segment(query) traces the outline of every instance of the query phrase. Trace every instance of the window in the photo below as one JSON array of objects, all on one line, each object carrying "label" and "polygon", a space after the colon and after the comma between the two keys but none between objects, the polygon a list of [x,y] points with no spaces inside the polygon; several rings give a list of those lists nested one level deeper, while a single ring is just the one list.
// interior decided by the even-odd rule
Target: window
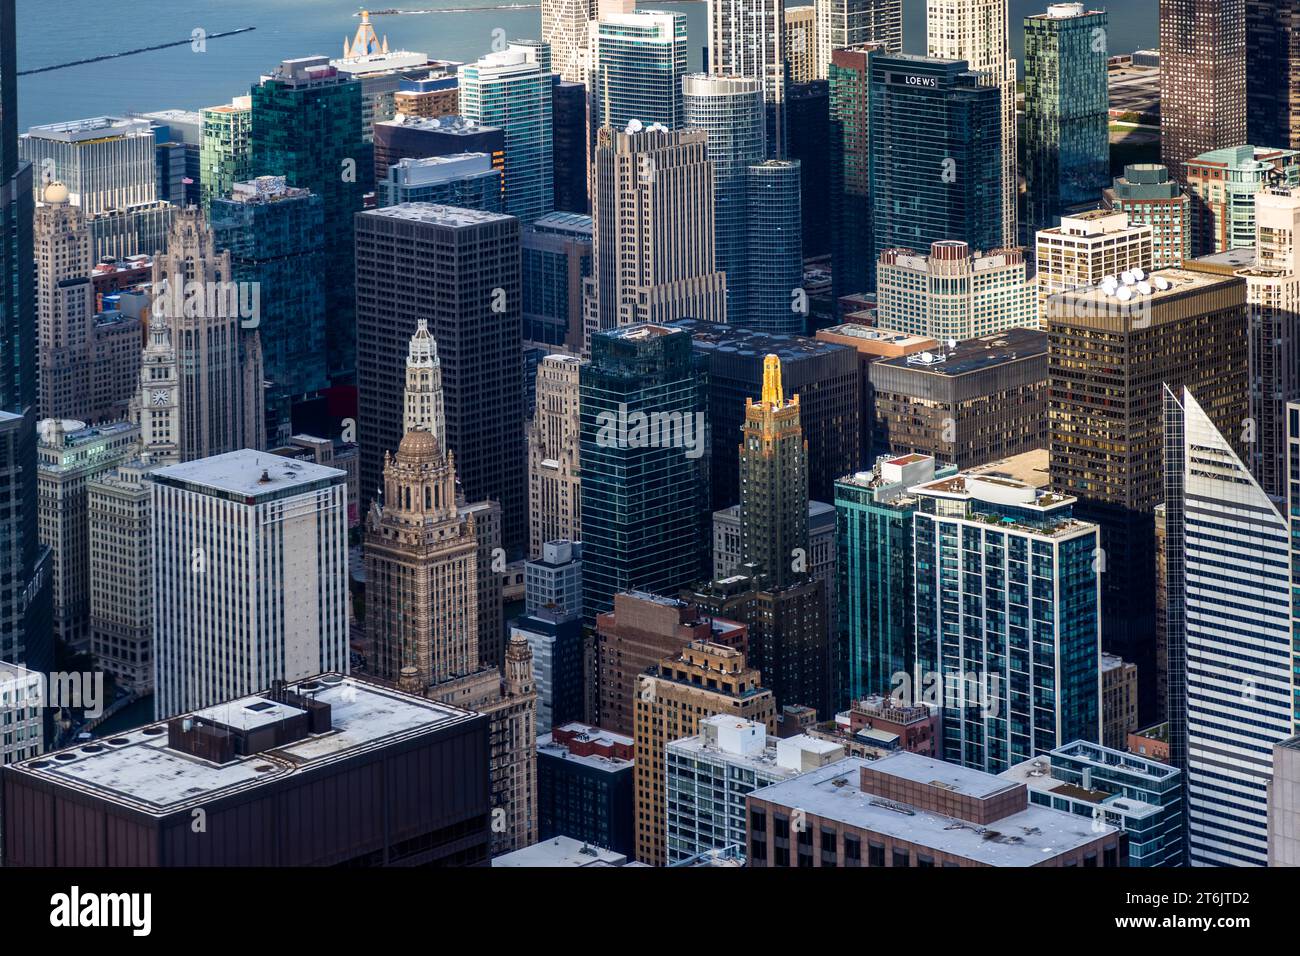
[{"label": "window", "polygon": [[868,861],[868,866],[873,867],[885,867],[885,850],[883,844],[872,842],[869,844]]},{"label": "window", "polygon": [[845,856],[845,863],[846,867],[861,867],[861,861],[860,838],[852,835],[846,835],[844,840]]},{"label": "window", "polygon": [[894,849],[892,852],[892,861],[891,865],[894,867],[910,867],[911,863],[910,858],[910,852],[905,849]]}]

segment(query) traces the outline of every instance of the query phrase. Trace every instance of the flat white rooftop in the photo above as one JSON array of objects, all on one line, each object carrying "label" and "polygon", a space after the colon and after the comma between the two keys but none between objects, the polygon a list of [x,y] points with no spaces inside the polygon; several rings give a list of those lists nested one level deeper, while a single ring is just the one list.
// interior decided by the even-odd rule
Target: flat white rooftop
[{"label": "flat white rooftop", "polygon": [[[157,723],[10,765],[13,770],[157,817],[179,812],[279,779],[305,773],[367,751],[475,719],[478,715],[456,707],[419,698],[339,675],[328,675],[292,685],[288,688],[331,705],[331,731],[219,765],[172,749],[168,747],[167,723]],[[233,714],[265,699],[255,695],[189,715],[222,721],[219,712],[238,721],[269,722],[297,709],[278,703],[279,713],[276,717]]]},{"label": "flat white rooftop", "polygon": [[429,203],[411,202],[365,211],[359,215],[392,218],[450,227],[464,227],[513,219],[508,215],[494,212],[456,207]]},{"label": "flat white rooftop", "polygon": [[554,867],[573,868],[593,866],[620,866],[629,865],[626,855],[608,849],[600,848],[566,836],[561,836],[540,842],[528,847],[492,859],[492,867]]},{"label": "flat white rooftop", "polygon": [[197,492],[226,492],[253,498],[266,495],[279,495],[288,490],[300,489],[305,492],[318,483],[339,484],[346,480],[346,473],[341,470],[250,449],[245,449],[165,467],[154,472],[154,479],[166,484],[182,484]]}]

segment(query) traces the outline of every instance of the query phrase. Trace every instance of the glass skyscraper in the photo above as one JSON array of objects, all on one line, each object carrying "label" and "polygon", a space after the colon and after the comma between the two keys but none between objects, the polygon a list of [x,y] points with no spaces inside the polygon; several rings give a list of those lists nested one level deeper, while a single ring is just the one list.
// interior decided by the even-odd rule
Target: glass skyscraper
[{"label": "glass skyscraper", "polygon": [[213,198],[229,196],[235,182],[246,181],[251,174],[251,124],[252,116],[251,97],[235,97],[231,103],[206,108],[201,111],[202,125],[200,148],[200,193],[201,203],[206,213]]},{"label": "glass skyscraper", "polygon": [[747,203],[748,259],[755,267],[750,269],[747,284],[748,309],[743,321],[729,316],[729,323],[775,334],[804,334],[807,330],[807,296],[802,287],[802,225],[800,199],[800,162],[790,160],[771,160],[747,168]]},{"label": "glass skyscraper", "polygon": [[687,66],[687,19],[685,13],[645,10],[602,16],[597,25],[592,90],[592,126],[610,125],[622,129],[633,119],[647,125],[658,123],[672,130],[682,127],[682,78]]},{"label": "glass skyscraper", "polygon": [[505,137],[505,212],[527,224],[554,209],[552,101],[552,81],[549,45],[539,41],[516,41],[505,50],[489,54],[460,69],[460,110],[465,117],[480,125],[489,125],[502,129]]},{"label": "glass skyscraper", "polygon": [[1072,517],[1074,498],[1045,491],[1011,478],[962,474],[911,488],[919,500],[914,518],[916,657],[912,686],[915,699],[923,701],[932,688],[942,712],[942,759],[995,774],[1075,740],[1101,741],[1098,527]]},{"label": "glass skyscraper", "polygon": [[373,147],[361,138],[361,82],[337,71],[324,56],[287,60],[252,89],[251,151],[254,174],[283,176],[289,186],[308,189],[323,202],[323,226],[319,237],[325,261],[324,287],[327,329],[327,361],[332,384],[350,384],[356,382],[355,279],[353,215],[362,209],[364,196],[373,183]]},{"label": "glass skyscraper", "polygon": [[580,443],[582,467],[583,563],[583,613],[588,622],[612,608],[614,594],[635,589],[668,596],[700,579],[705,569],[708,439],[706,419],[706,376],[703,363],[695,357],[689,331],[641,323],[592,335],[591,361],[580,373]]},{"label": "glass skyscraper", "polygon": [[0,0],[0,267],[0,568],[0,660],[21,664],[33,670],[48,671],[53,665],[51,588],[48,549],[40,544],[38,533],[37,492],[37,439],[36,320],[33,241],[34,189],[32,164],[19,160],[16,126],[16,53],[14,0]]},{"label": "glass skyscraper", "polygon": [[1003,216],[1001,92],[997,86],[982,85],[980,76],[968,70],[967,62],[906,55],[889,56],[876,54],[870,57],[870,174],[873,226],[871,275],[874,282],[874,261],[884,249],[901,247],[922,250],[941,240],[963,240],[975,249],[988,251],[1002,246]]},{"label": "glass skyscraper", "polygon": [[1098,11],[1087,11],[1083,3],[1054,3],[1045,13],[1024,18],[1025,50],[1025,175],[1027,183],[1027,234],[1056,225],[1063,211],[1074,204],[1096,201],[1108,182],[1109,162],[1107,43],[1108,14]]}]

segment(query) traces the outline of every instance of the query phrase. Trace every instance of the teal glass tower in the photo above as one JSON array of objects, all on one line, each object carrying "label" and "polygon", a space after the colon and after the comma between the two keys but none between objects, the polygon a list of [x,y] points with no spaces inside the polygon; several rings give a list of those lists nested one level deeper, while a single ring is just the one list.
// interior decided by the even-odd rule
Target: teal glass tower
[{"label": "teal glass tower", "polygon": [[323,215],[320,243],[326,264],[324,287],[327,322],[326,351],[331,383],[337,386],[356,383],[355,280],[353,216],[363,208],[363,198],[373,185],[373,147],[361,138],[361,83],[336,70],[325,56],[317,56],[285,61],[252,89],[251,152],[255,175],[283,176],[289,186],[307,189],[321,198]]},{"label": "teal glass tower", "polygon": [[1098,526],[1072,518],[1073,498],[1040,489],[1010,477],[961,474],[913,487],[918,503],[914,517],[916,658],[911,685],[915,700],[933,694],[942,714],[942,760],[995,774],[1075,740],[1101,741]]},{"label": "teal glass tower", "polygon": [[542,41],[513,41],[506,50],[489,54],[460,68],[460,110],[464,116],[481,126],[492,126],[503,130],[505,138],[504,182],[504,212],[517,217],[525,225],[554,210],[552,79],[550,68],[550,46]]},{"label": "teal glass tower", "polygon": [[1053,3],[1045,13],[1024,18],[1025,82],[1024,168],[1027,185],[1027,235],[1058,225],[1061,213],[1073,205],[1096,201],[1108,183],[1109,163],[1107,48],[1108,14],[1086,9],[1084,3]]},{"label": "teal glass tower", "polygon": [[870,56],[870,174],[873,235],[869,278],[874,287],[875,263],[884,249],[903,247],[921,251],[942,240],[966,241],[972,248],[990,251],[1002,246],[1003,199],[1000,89],[982,84],[979,75],[968,70],[967,62],[908,55]]},{"label": "teal glass tower", "polygon": [[282,177],[266,177],[233,185],[230,198],[213,197],[208,213],[216,247],[230,250],[232,279],[241,283],[259,283],[257,327],[262,345],[264,378],[270,385],[266,397],[267,441],[285,442],[291,435],[292,407],[295,401],[314,397],[331,385],[326,360],[326,318],[324,290],[325,257],[319,240],[324,228],[323,201],[307,189],[288,186]]},{"label": "teal glass tower", "polygon": [[647,10],[630,13],[606,15],[598,21],[592,95],[592,126],[609,125],[622,129],[633,119],[647,125],[658,123],[670,129],[682,127],[682,78],[687,68],[687,19],[684,13]]},{"label": "teal glass tower", "polygon": [[955,474],[955,465],[938,468],[932,457],[917,454],[877,459],[873,470],[841,478],[835,483],[840,619],[836,625],[837,706],[843,707],[866,696],[891,693],[896,674],[913,674],[915,637],[913,519],[919,500],[908,493],[909,486]]},{"label": "teal glass tower", "polygon": [[747,168],[747,255],[752,267],[747,284],[748,307],[743,321],[729,317],[730,323],[773,334],[805,334],[808,310],[803,289],[802,267],[801,164],[796,160],[770,160]]},{"label": "teal glass tower", "polygon": [[640,323],[592,335],[591,362],[582,368],[580,379],[580,437],[584,560],[583,611],[588,624],[613,606],[613,594],[633,589],[671,596],[702,578],[706,538],[708,437],[705,422],[707,375],[702,361],[695,358],[691,336],[686,330]]}]

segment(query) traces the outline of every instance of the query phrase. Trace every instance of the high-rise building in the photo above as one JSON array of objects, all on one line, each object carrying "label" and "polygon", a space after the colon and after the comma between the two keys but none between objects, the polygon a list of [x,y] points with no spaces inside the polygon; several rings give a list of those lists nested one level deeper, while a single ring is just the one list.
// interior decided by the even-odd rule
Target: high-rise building
[{"label": "high-rise building", "polygon": [[1025,169],[1027,204],[1026,234],[1055,225],[1068,207],[1097,200],[1109,177],[1108,15],[1104,11],[1088,10],[1084,3],[1050,3],[1045,13],[1025,17]]},{"label": "high-rise building", "polygon": [[801,168],[798,160],[771,160],[747,167],[746,173],[747,214],[747,256],[750,266],[747,281],[747,314],[742,318],[728,314],[728,322],[777,335],[808,333],[808,293],[803,288],[801,192]]},{"label": "high-rise building", "polygon": [[711,510],[720,510],[738,502],[739,473],[736,443],[743,423],[747,399],[762,394],[765,356],[775,354],[781,359],[782,380],[789,391],[801,395],[801,426],[808,443],[809,494],[813,500],[832,501],[834,480],[859,469],[863,453],[859,439],[862,383],[853,349],[801,336],[782,336],[694,320],[684,320],[673,324],[691,334],[694,350],[707,367],[708,415],[711,435],[710,478],[712,489]]},{"label": "high-rise building", "polygon": [[[979,76],[981,84],[998,90],[1000,98],[1000,124],[998,144],[1001,155],[1000,187],[1001,197],[997,207],[1000,213],[1001,239],[996,245],[1013,246],[1018,243],[1017,214],[1019,187],[1017,160],[1017,118],[1016,114],[1017,66],[1011,55],[1009,35],[1008,0],[926,0],[927,54],[933,58],[965,61],[969,69]],[[964,165],[962,159],[955,157],[959,171]],[[990,207],[985,211],[991,215],[994,207]],[[949,238],[965,238],[956,234]]]},{"label": "high-rise building", "polygon": [[577,722],[568,722],[537,738],[539,840],[543,842],[563,837],[581,841],[589,847],[601,847],[629,856],[635,852],[634,819],[634,741],[629,737]]},{"label": "high-rise building", "polygon": [[1125,865],[1122,834],[1114,826],[1032,803],[1027,787],[987,773],[901,750],[875,759],[851,757],[756,791],[747,797],[747,859],[750,867],[1116,867]]},{"label": "high-rise building", "polygon": [[870,291],[874,286],[875,247],[872,201],[871,146],[871,57],[893,52],[884,43],[863,43],[847,49],[831,49],[827,69],[829,97],[829,132],[831,160],[830,190],[833,200],[831,215],[832,276],[835,298]]},{"label": "high-rise building", "polygon": [[1138,686],[1136,666],[1116,656],[1104,653],[1101,656],[1102,704],[1102,716],[1103,726],[1101,742],[1107,747],[1121,750],[1126,747],[1128,735],[1138,729]]},{"label": "high-rise building", "polygon": [[532,653],[532,671],[537,696],[536,718],[539,729],[556,727],[584,717],[586,698],[585,674],[586,654],[580,610],[575,613],[543,607],[511,621],[509,626],[512,639],[520,635],[527,643]]},{"label": "high-rise building", "polygon": [[[68,863],[121,867],[484,866],[488,861],[492,819],[489,784],[489,719],[466,708],[437,703],[334,673],[286,686],[280,684],[115,735],[115,745],[68,748],[49,762],[28,760],[3,771],[6,792],[39,809],[39,819],[7,815],[2,845],[7,865],[48,867]],[[338,790],[356,779],[388,773],[409,781],[407,787],[386,788],[366,801],[339,801]],[[275,818],[284,812],[291,803],[293,828],[247,826],[240,821]],[[73,806],[89,824],[84,828],[66,825]],[[136,778],[129,790],[119,786],[124,775]],[[120,826],[121,842],[110,834]]]},{"label": "high-rise building", "polygon": [[646,125],[660,124],[670,129],[679,129],[683,124],[681,80],[687,69],[687,22],[685,13],[643,10],[629,13],[601,14],[594,29],[591,71],[591,122],[594,129],[606,125],[623,129],[634,119]]},{"label": "high-rise building", "polygon": [[[454,75],[441,75],[441,70],[417,71],[403,76],[396,91],[392,93],[393,118],[400,114],[409,117],[434,118],[456,114],[459,109],[459,92],[458,77]],[[372,132],[377,130],[382,121],[377,118],[372,124]]]},{"label": "high-rise building", "polygon": [[278,445],[292,434],[292,404],[316,395],[330,386],[327,358],[327,325],[325,288],[326,260],[320,241],[324,225],[322,200],[308,190],[287,185],[283,176],[270,176],[231,185],[228,198],[214,196],[207,207],[215,246],[230,255],[230,280],[245,288],[257,288],[258,315],[242,323],[244,328],[256,328],[260,340],[268,422],[267,435]]},{"label": "high-rise building", "polygon": [[[1246,0],[1159,0],[1161,161],[1176,180],[1186,183],[1185,164],[1198,155],[1213,150],[1235,146],[1247,141]],[[1269,74],[1272,81],[1277,82],[1277,74]]]},{"label": "high-rise building", "polygon": [[164,254],[154,258],[152,324],[166,324],[174,351],[175,389],[166,384],[154,388],[150,357],[155,344],[153,334],[142,358],[142,388],[138,401],[140,415],[147,409],[177,407],[178,431],[175,440],[181,461],[195,460],[247,448],[261,449],[265,443],[262,349],[259,326],[260,288],[235,278],[230,250],[216,251],[213,234],[196,206],[177,212]]},{"label": "high-rise building", "polygon": [[689,74],[682,78],[685,126],[707,132],[706,149],[713,173],[714,217],[714,247],[717,269],[725,274],[727,321],[732,324],[747,325],[749,310],[747,297],[750,257],[747,223],[747,172],[750,166],[762,162],[765,156],[763,88],[761,80],[755,77],[708,74]]},{"label": "high-rise building", "polygon": [[799,161],[801,168],[802,253],[805,259],[825,256],[831,253],[834,198],[828,186],[832,181],[833,160],[831,135],[829,83],[822,78],[802,84],[792,84],[787,87],[787,158]]},{"label": "high-rise building", "polygon": [[284,176],[288,186],[311,190],[323,203],[323,228],[320,239],[325,264],[326,358],[332,384],[353,384],[356,380],[355,273],[352,216],[363,208],[363,195],[373,187],[373,147],[362,137],[362,82],[332,66],[326,57],[315,56],[284,61],[252,88],[251,165],[254,175]]},{"label": "high-rise building", "polygon": [[787,83],[791,85],[811,82],[817,78],[816,8],[812,3],[806,6],[784,9],[786,73]]},{"label": "high-rise building", "polygon": [[541,217],[523,230],[521,243],[523,302],[523,341],[543,348],[558,347],[571,354],[580,353],[584,346],[584,286],[593,274],[593,219],[580,213],[557,212]]},{"label": "high-rise building", "polygon": [[666,744],[666,864],[675,866],[701,853],[745,845],[746,795],[756,790],[844,758],[843,746],[802,734],[784,738],[770,737],[765,723],[721,712],[698,721],[699,733]]},{"label": "high-rise building", "polygon": [[913,519],[919,501],[908,489],[932,480],[952,476],[957,471],[951,464],[936,469],[936,459],[922,455],[908,455],[898,458],[878,458],[872,471],[844,477],[835,483],[840,576],[838,581],[840,616],[835,626],[835,683],[836,705],[894,691],[897,675],[914,673],[915,633]]},{"label": "high-rise building", "polygon": [[[909,702],[921,701],[926,686],[940,687],[943,724],[941,754],[945,760],[995,774],[1075,740],[1099,742],[1102,728],[1099,668],[1101,639],[1097,525],[1073,517],[1074,499],[1012,478],[961,474],[916,486],[915,543],[916,658]],[[977,616],[963,612],[979,601],[984,612]]]},{"label": "high-rise building", "polygon": [[138,458],[96,478],[87,484],[90,649],[97,666],[112,675],[117,686],[140,695],[151,693],[154,681],[152,576],[151,491],[146,477],[158,466]]},{"label": "high-rise building", "polygon": [[206,212],[212,199],[227,197],[236,182],[245,182],[253,175],[251,147],[252,113],[252,96],[234,97],[230,103],[206,108],[201,111],[202,123],[202,136],[200,150],[200,188],[201,204]]},{"label": "high-rise building", "polygon": [[1076,514],[1101,526],[1102,635],[1106,650],[1138,665],[1142,721],[1147,724],[1155,702],[1153,509],[1163,499],[1160,383],[1192,389],[1224,434],[1238,435],[1248,411],[1246,290],[1244,279],[1167,268],[1132,286],[1104,285],[1095,289],[1065,292],[1048,300],[1044,321],[1049,337],[1050,473],[1054,490],[1079,498]]},{"label": "high-rise building", "polygon": [[784,124],[785,87],[787,83],[787,38],[784,0],[733,0],[733,2],[717,2],[708,4],[708,71],[717,75],[759,78],[763,85],[763,96],[767,111],[766,140],[768,155],[774,158],[784,158],[785,131]]},{"label": "high-rise building", "polygon": [[1046,326],[1043,316],[1049,298],[1070,290],[1094,288],[1107,277],[1118,277],[1125,273],[1146,272],[1154,268],[1153,226],[1132,220],[1122,211],[1094,210],[1062,218],[1060,225],[1037,233],[1035,247],[1040,321]]},{"label": "high-rise building", "polygon": [[91,428],[80,422],[46,418],[38,426],[38,475],[39,527],[41,543],[50,548],[53,596],[53,624],[56,640],[73,651],[84,651],[90,646],[89,605],[91,572],[87,484],[135,454],[139,435],[139,426],[124,421]]},{"label": "high-rise building", "polygon": [[882,358],[872,363],[868,372],[873,402],[871,447],[875,454],[924,454],[965,469],[1044,448],[1047,442],[1048,364],[1048,336],[1036,330],[1014,328],[899,358]]},{"label": "high-rise building", "polygon": [[100,314],[96,306],[97,296],[91,277],[93,241],[82,210],[68,201],[67,187],[55,181],[44,189],[42,204],[36,207],[33,228],[37,273],[36,319],[39,356],[39,403],[42,417],[74,419],[95,423],[126,418],[137,381],[140,355],[141,324],[138,319]]},{"label": "high-rise building", "polygon": [[759,722],[771,736],[775,734],[775,703],[772,693],[761,685],[761,673],[747,664],[744,652],[705,641],[694,642],[637,677],[635,692],[635,758],[637,859],[652,866],[663,866],[667,858],[667,808],[668,780],[666,747],[670,742],[701,734],[700,721],[717,714]]},{"label": "high-rise building", "polygon": [[155,715],[161,719],[249,694],[277,680],[295,680],[348,666],[347,518],[344,472],[249,449],[160,468],[150,476],[154,637],[156,666]]},{"label": "high-rise building", "polygon": [[[827,503],[810,500],[807,509],[808,543],[807,558],[807,571],[811,577],[822,581],[829,604],[833,604],[837,583],[837,569],[835,508]],[[712,584],[745,572],[745,560],[742,548],[742,535],[740,505],[713,512]],[[828,615],[828,620],[834,621],[833,615]]]},{"label": "high-rise building", "polygon": [[1300,151],[1241,145],[1211,151],[1189,158],[1185,165],[1187,189],[1192,198],[1192,250],[1198,256],[1251,247],[1255,244],[1255,195],[1269,186],[1293,187],[1300,185]]},{"label": "high-rise building", "polygon": [[1249,52],[1249,68],[1246,74],[1246,141],[1300,150],[1300,8],[1288,0],[1246,0],[1245,13],[1246,48]]},{"label": "high-rise building", "polygon": [[406,157],[389,167],[383,179],[377,182],[378,205],[382,207],[412,202],[421,202],[498,212],[503,210],[503,178],[501,169],[493,168],[491,155],[483,153],[467,153],[414,159]]},{"label": "high-rise building", "polygon": [[477,124],[499,127],[503,132],[505,141],[505,211],[527,224],[553,210],[552,82],[549,46],[535,41],[518,41],[510,44],[506,50],[489,54],[460,69],[460,102],[463,115]]},{"label": "high-rise building", "polygon": [[661,128],[637,129],[634,123],[626,132],[603,127],[599,130],[592,179],[594,289],[597,330],[608,330],[643,322],[660,323],[691,317],[713,322],[726,322],[726,275],[715,265],[713,168],[707,152],[707,134],[701,130],[671,131]]},{"label": "high-rise building", "polygon": [[[976,61],[876,54],[870,56],[869,176],[873,226],[871,276],[882,251],[891,248],[925,249],[942,240],[965,241],[972,249],[989,251],[1016,245],[1014,204],[1009,216],[1003,207],[1015,197],[1005,187],[1006,165],[1003,115],[1006,84],[988,85]],[[1011,170],[1014,175],[1014,110],[1012,106]],[[1013,64],[1009,81],[1013,97],[1015,76]],[[935,29],[933,12],[928,23]]]},{"label": "high-rise building", "polygon": [[549,355],[538,368],[536,408],[528,442],[529,517],[530,533],[529,554],[535,557],[542,554],[545,543],[557,540],[582,540],[580,429],[580,374],[585,361],[568,355]]},{"label": "high-rise building", "polygon": [[550,45],[553,70],[568,83],[587,83],[589,25],[597,16],[597,0],[544,0],[541,12],[541,33],[543,41]]},{"label": "high-rise building", "polygon": [[818,0],[814,3],[816,27],[816,74],[818,78],[827,78],[835,51],[853,48],[865,43],[880,43],[883,51],[890,53],[902,53],[902,0]]},{"label": "high-rise building", "polygon": [[48,703],[44,695],[45,678],[42,673],[0,660],[0,700],[4,701],[6,718],[4,735],[0,738],[0,767],[40,755],[45,748],[45,710]]},{"label": "high-rise building", "polygon": [[377,185],[388,179],[390,168],[405,159],[422,160],[433,157],[460,156],[470,152],[490,155],[492,169],[505,171],[505,132],[498,127],[481,124],[462,116],[441,114],[435,117],[401,115],[374,125],[374,168]]},{"label": "high-rise building", "polygon": [[1176,179],[1172,179],[1167,168],[1157,164],[1125,165],[1123,176],[1114,179],[1112,188],[1105,190],[1103,195],[1108,208],[1125,214],[1132,225],[1150,225],[1153,233],[1152,268],[1181,267],[1183,261],[1191,257],[1191,198]]},{"label": "high-rise building", "polygon": [[705,419],[706,395],[688,332],[656,325],[635,325],[593,335],[591,362],[580,369],[580,440],[582,536],[584,547],[584,616],[589,623],[612,606],[613,595],[633,588],[668,595],[701,578],[707,551],[708,452],[710,442]]},{"label": "high-rise building", "polygon": [[590,210],[588,182],[591,132],[589,128],[586,84],[561,80],[557,75],[553,75],[552,100],[554,209],[560,211],[586,215]]},{"label": "high-rise building", "polygon": [[1170,762],[1184,773],[1187,784],[1188,862],[1201,866],[1262,866],[1268,863],[1268,796],[1274,747],[1294,733],[1291,571],[1291,537],[1286,519],[1253,478],[1193,388],[1163,388],[1165,423],[1164,495],[1167,517]]},{"label": "high-rise building", "polygon": [[1300,782],[1300,761],[1296,758],[1300,750],[1300,736],[1293,736],[1273,747],[1272,755],[1273,777],[1268,792],[1269,805],[1268,830],[1268,866],[1300,866],[1300,834],[1297,830],[1297,786]]},{"label": "high-rise building", "polygon": [[423,318],[437,343],[445,400],[447,448],[456,454],[456,467],[466,501],[496,500],[502,505],[503,545],[508,551],[522,551],[527,541],[525,460],[520,349],[520,228],[518,220],[508,215],[417,203],[366,211],[356,216],[359,437],[361,448],[361,486],[363,500],[373,497],[380,485],[384,455],[395,450],[402,439],[406,346]]},{"label": "high-rise building", "polygon": [[1020,248],[1001,249],[985,254],[973,254],[969,244],[959,241],[940,241],[932,244],[928,254],[919,254],[909,249],[885,249],[877,262],[877,321],[880,327],[943,341],[963,341],[1012,328],[1038,327],[1037,298],[1028,277],[1025,256]]},{"label": "high-rise building", "polygon": [[0,563],[7,571],[0,579],[0,660],[47,673],[55,664],[50,617],[49,553],[39,540],[37,506],[37,377],[38,345],[33,276],[33,203],[39,178],[17,147],[17,90],[14,0],[0,0],[0,341],[6,344],[0,352]]}]

